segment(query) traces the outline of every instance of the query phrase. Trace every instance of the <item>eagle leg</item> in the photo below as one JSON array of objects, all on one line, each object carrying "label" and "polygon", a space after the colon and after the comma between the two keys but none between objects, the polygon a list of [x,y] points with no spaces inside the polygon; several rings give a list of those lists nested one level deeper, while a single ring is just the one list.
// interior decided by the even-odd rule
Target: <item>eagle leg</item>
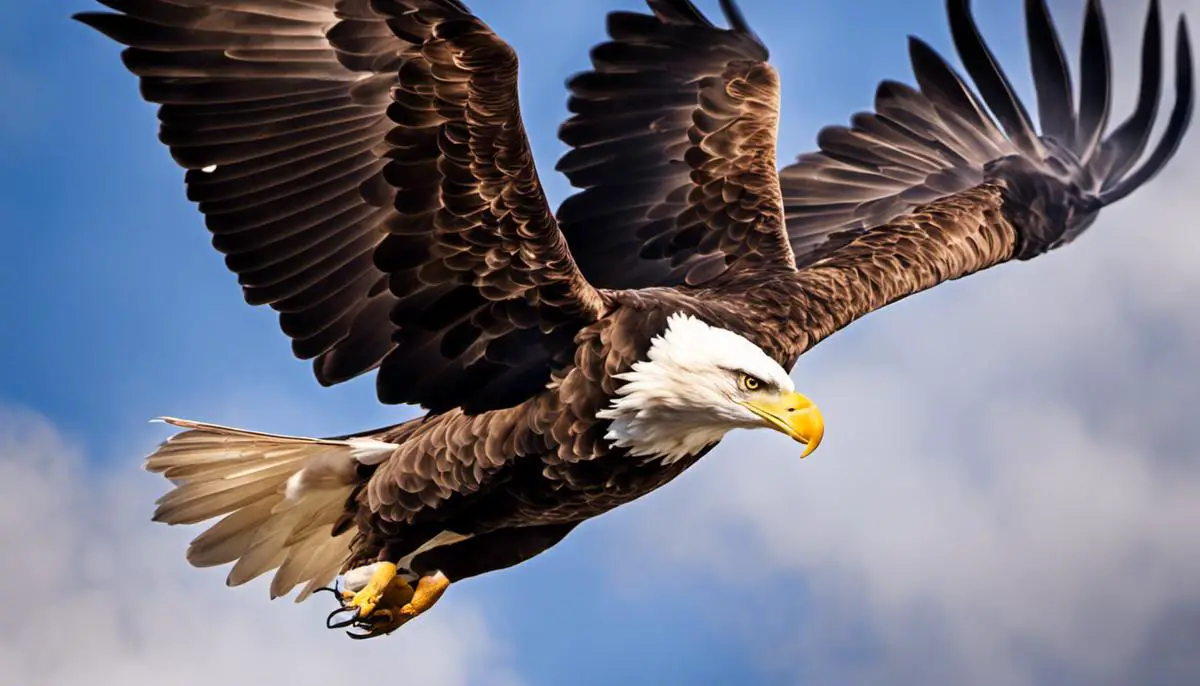
[{"label": "eagle leg", "polygon": [[357,592],[347,590],[327,589],[338,597],[341,605],[327,616],[326,624],[329,629],[354,628],[358,632],[348,631],[347,635],[355,639],[363,639],[388,634],[432,607],[450,585],[449,579],[440,572],[420,578],[414,588],[396,574],[396,567],[390,563],[379,563],[366,586]]},{"label": "eagle leg", "polygon": [[429,609],[438,601],[450,584],[449,579],[440,572],[420,578],[415,589],[403,584],[408,590],[407,595],[392,596],[387,593],[370,616],[353,618],[351,624],[358,632],[347,631],[347,635],[354,639],[359,640],[389,634]]},{"label": "eagle leg", "polygon": [[400,609],[401,615],[407,615],[411,618],[419,615],[433,607],[450,585],[450,581],[442,572],[438,571],[433,574],[420,578],[410,601]]},{"label": "eagle leg", "polygon": [[[356,592],[346,590],[338,591],[331,589],[338,598],[341,606],[328,615],[326,622],[328,628],[344,628],[372,616],[381,605],[399,608],[410,600],[414,590],[402,579],[397,577],[397,566],[390,562],[381,562],[374,565],[374,570],[366,585]],[[344,620],[334,621],[341,614],[348,615]]]},{"label": "eagle leg", "polygon": [[[370,616],[383,598],[397,577],[397,566],[391,562],[381,562],[376,565],[373,573],[365,587],[355,593],[343,592],[343,599],[347,608],[357,608],[357,617],[364,618]],[[408,586],[401,580],[402,585]]]}]

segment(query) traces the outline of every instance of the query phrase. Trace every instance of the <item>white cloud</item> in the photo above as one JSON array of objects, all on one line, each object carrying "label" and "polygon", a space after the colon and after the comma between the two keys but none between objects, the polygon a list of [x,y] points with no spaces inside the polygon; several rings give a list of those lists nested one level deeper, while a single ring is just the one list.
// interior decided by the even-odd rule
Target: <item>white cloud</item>
[{"label": "white cloud", "polygon": [[41,416],[0,406],[0,551],[0,608],[0,674],[4,683],[44,686],[86,683],[153,685],[294,683],[313,684],[385,676],[411,683],[446,685],[476,683],[486,674],[486,683],[513,684],[518,680],[508,669],[502,647],[492,640],[480,615],[449,594],[436,611],[389,637],[357,644],[322,626],[326,604],[318,601],[295,605],[283,600],[269,602],[263,583],[233,590],[223,587],[221,570],[193,570],[183,560],[184,546],[197,529],[172,529],[148,522],[150,503],[164,490],[160,480],[127,468],[97,470]]},{"label": "white cloud", "polygon": [[[856,324],[800,361],[796,385],[823,406],[829,423],[825,446],[801,465],[787,440],[760,432],[736,436],[704,462],[687,485],[667,490],[645,515],[645,545],[705,583],[722,582],[724,620],[742,628],[770,668],[823,683],[855,684],[1200,683],[1200,536],[1200,468],[1196,408],[1200,406],[1200,327],[1195,300],[1200,288],[1200,197],[1200,138],[1194,130],[1170,168],[1150,186],[1111,210],[1075,245],[1029,263],[1005,266],[901,303]],[[1144,10],[1115,7],[1116,50],[1128,50]],[[1117,60],[1126,102],[1136,62]],[[1168,18],[1182,5],[1168,3]]]}]

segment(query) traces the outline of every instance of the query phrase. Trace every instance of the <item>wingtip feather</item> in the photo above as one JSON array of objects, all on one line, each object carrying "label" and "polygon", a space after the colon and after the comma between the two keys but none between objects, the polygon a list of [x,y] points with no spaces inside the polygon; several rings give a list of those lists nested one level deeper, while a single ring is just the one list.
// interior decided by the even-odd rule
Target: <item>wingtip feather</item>
[{"label": "wingtip feather", "polygon": [[1086,7],[1081,47],[1080,68],[1080,96],[1076,145],[1075,152],[1082,159],[1090,159],[1095,153],[1106,129],[1111,108],[1112,90],[1112,56],[1107,24],[1101,2],[1097,0],[1088,0]]},{"label": "wingtip feather", "polygon": [[754,35],[753,31],[750,27],[741,8],[735,0],[720,0],[720,7],[723,14],[731,29],[736,32]]},{"label": "wingtip feather", "polygon": [[1070,145],[1077,137],[1077,115],[1074,102],[1072,78],[1059,33],[1048,8],[1046,0],[1025,0],[1026,32],[1034,85],[1036,93],[1041,135],[1054,138],[1066,145]]},{"label": "wingtip feather", "polygon": [[1101,200],[1104,205],[1110,205],[1122,199],[1154,178],[1176,154],[1190,125],[1194,109],[1195,94],[1194,87],[1194,66],[1189,28],[1185,16],[1181,15],[1178,22],[1175,57],[1175,103],[1169,116],[1166,128],[1158,144],[1143,164],[1115,186],[1101,194]]},{"label": "wingtip feather", "polygon": [[947,0],[947,11],[953,43],[967,72],[974,83],[978,93],[1004,129],[1011,141],[1023,152],[1032,156],[1041,156],[1042,146],[1033,128],[1031,119],[1022,102],[1017,98],[1009,80],[986,42],[970,9],[970,2],[966,0]]}]

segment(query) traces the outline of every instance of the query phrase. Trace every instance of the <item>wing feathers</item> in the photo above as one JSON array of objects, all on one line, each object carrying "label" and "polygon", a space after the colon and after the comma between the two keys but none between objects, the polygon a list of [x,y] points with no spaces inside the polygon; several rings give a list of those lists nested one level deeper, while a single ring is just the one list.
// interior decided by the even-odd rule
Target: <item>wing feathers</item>
[{"label": "wing feathers", "polygon": [[[1103,170],[1103,175],[1110,179],[1109,186],[1124,177],[1141,156],[1149,143],[1153,126],[1157,116],[1163,79],[1162,68],[1162,27],[1158,0],[1152,0],[1149,5],[1143,36],[1138,100],[1133,113],[1104,141],[1098,154],[1099,158],[1098,167]],[[1185,27],[1181,27],[1181,37]]]},{"label": "wing feathers", "polygon": [[[1106,205],[1116,202],[1153,178],[1175,154],[1189,125],[1194,107],[1194,93],[1193,62],[1189,33],[1186,21],[1182,17],[1179,22],[1176,55],[1176,100],[1160,142],[1141,167],[1100,194],[1100,201]],[[1131,153],[1125,158],[1136,161],[1137,156]],[[1147,132],[1141,135],[1148,137],[1149,122]]]},{"label": "wing feathers", "polygon": [[1035,133],[1029,116],[1023,105],[1016,96],[1007,77],[982,37],[969,9],[969,0],[949,0],[947,7],[952,37],[964,65],[985,101],[999,120],[1009,138],[1025,154],[1038,155],[1042,149]]},{"label": "wing feathers", "polygon": [[1088,0],[1086,8],[1081,52],[1080,67],[1081,78],[1078,135],[1074,148],[1081,159],[1089,159],[1098,145],[1107,125],[1111,102],[1111,57],[1106,25],[1099,0]]},{"label": "wing feathers", "polygon": [[[206,216],[214,243],[238,277],[248,303],[273,306],[297,356],[314,359],[314,370],[321,384],[337,383],[383,365],[378,381],[382,401],[422,403],[438,412],[461,404],[476,412],[539,392],[571,337],[551,333],[591,321],[604,305],[599,295],[580,275],[545,201],[520,120],[516,89],[517,64],[512,50],[458,1],[440,0],[108,0],[115,13],[84,12],[76,18],[129,47],[122,55],[127,68],[140,77],[144,98],[160,104],[160,138],[187,172],[188,195]],[[482,297],[454,312],[453,333],[407,317],[456,287],[475,289]],[[490,304],[509,300],[536,303],[533,320],[503,321],[508,310]],[[485,382],[514,379],[522,383],[500,398]],[[512,346],[507,336],[518,336],[525,346]]]},{"label": "wing feathers", "polygon": [[[122,14],[84,13],[77,18],[130,47],[124,54],[125,65],[140,77],[143,97],[160,104],[161,138],[187,172],[188,197],[200,205],[217,246],[244,286],[246,300],[292,314],[280,322],[292,332],[346,331],[345,321],[364,309],[367,288],[383,276],[367,259],[354,259],[383,237],[380,226],[389,213],[376,207],[364,207],[358,187],[383,167],[371,150],[387,130],[385,83],[395,82],[395,74],[384,71],[394,59],[395,44],[374,43],[376,54],[340,54],[325,32],[353,34],[351,30],[332,31],[340,25],[387,27],[364,3],[340,3],[341,25],[329,1],[251,0],[205,2],[202,6],[158,0],[113,0],[104,3]],[[318,347],[310,336],[294,347],[314,358],[336,353],[342,336],[325,336]],[[371,351],[357,351],[354,359],[369,360],[357,373],[373,368],[391,346],[375,339]],[[390,330],[387,316],[359,324]]]},{"label": "wing feathers", "polygon": [[878,90],[875,112],[854,115],[852,128],[833,127],[819,135],[820,152],[805,155],[781,173],[790,234],[799,260],[808,347],[862,315],[914,293],[1012,259],[1028,259],[1070,242],[1092,225],[1100,210],[1150,180],[1173,155],[1189,122],[1193,99],[1191,52],[1186,26],[1181,20],[1176,51],[1176,101],[1161,141],[1140,167],[1134,168],[1146,147],[1157,111],[1162,67],[1158,4],[1151,0],[1142,50],[1142,81],[1137,106],[1127,121],[1106,137],[1111,95],[1111,67],[1107,35],[1099,0],[1088,0],[1080,71],[1081,93],[1076,108],[1062,46],[1043,0],[1026,0],[1026,24],[1042,129],[1039,135],[971,18],[968,0],[948,0],[951,31],[962,60],[991,114],[957,73],[922,41],[910,39],[910,52],[919,90],[884,82]]},{"label": "wing feathers", "polygon": [[567,84],[572,94],[568,107],[574,115],[560,128],[560,138],[572,147],[556,166],[582,191],[567,199],[558,210],[558,218],[586,276],[593,282],[610,288],[703,283],[716,277],[736,262],[765,262],[792,267],[790,248],[784,236],[774,151],[778,114],[778,79],[766,61],[767,52],[733,2],[721,2],[730,29],[718,29],[688,0],[655,0],[649,3],[652,14],[613,12],[607,17],[610,40],[592,49],[592,70],[573,77]]},{"label": "wing feathers", "polygon": [[1025,6],[1027,35],[1036,91],[1040,126],[1043,135],[1054,138],[1066,146],[1076,139],[1075,108],[1071,76],[1058,32],[1051,19],[1045,0],[1026,0]]},{"label": "wing feathers", "polygon": [[1176,103],[1161,141],[1141,167],[1131,173],[1147,146],[1157,111],[1162,72],[1160,15],[1157,0],[1151,0],[1143,38],[1142,81],[1137,105],[1130,118],[1105,138],[1111,95],[1111,65],[1104,17],[1098,0],[1088,0],[1080,73],[1081,91],[1078,105],[1074,105],[1064,52],[1044,0],[1026,0],[1026,24],[1042,129],[1040,136],[981,36],[965,0],[947,0],[953,40],[982,98],[924,41],[909,39],[910,57],[919,89],[914,90],[884,81],[877,94],[874,112],[855,114],[850,128],[832,127],[819,135],[820,152],[803,156],[781,172],[788,228],[799,265],[809,264],[847,244],[847,233],[883,226],[926,203],[961,192],[982,182],[988,169],[1003,159],[1018,156],[1027,164],[1012,167],[1064,186],[1079,198],[1071,226],[1061,230],[1052,247],[1068,242],[1083,231],[1099,208],[1116,201],[1150,179],[1174,153],[1189,122],[1193,99],[1190,48],[1185,24],[1181,21],[1176,52]]}]

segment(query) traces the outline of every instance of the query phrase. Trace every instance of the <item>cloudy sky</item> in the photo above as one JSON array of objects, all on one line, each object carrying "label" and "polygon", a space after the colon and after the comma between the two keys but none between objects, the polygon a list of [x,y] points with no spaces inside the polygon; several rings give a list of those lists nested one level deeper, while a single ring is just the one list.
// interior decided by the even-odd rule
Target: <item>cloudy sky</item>
[{"label": "cloudy sky", "polygon": [[[264,584],[226,590],[222,570],[190,570],[182,557],[193,531],[152,525],[148,516],[166,484],[140,472],[140,460],[166,432],[144,421],[161,413],[307,435],[350,431],[407,418],[408,410],[377,406],[370,379],[323,391],[294,359],[270,312],[246,307],[182,190],[181,174],[155,139],[155,119],[109,43],[65,18],[88,0],[7,6],[0,34],[0,229],[5,243],[0,276],[0,551],[0,675],[13,684],[304,684],[383,674],[421,684],[799,683],[874,684],[1187,684],[1200,682],[1200,422],[1200,324],[1193,298],[1200,289],[1200,136],[1191,136],[1167,175],[1110,211],[1075,245],[1032,262],[1001,267],[895,305],[838,334],[803,359],[794,373],[799,388],[822,405],[828,421],[826,443],[802,464],[787,439],[767,432],[737,434],[671,487],[582,527],[555,549],[519,567],[455,587],[431,614],[387,639],[357,645],[319,627],[320,603],[267,602]],[[769,45],[786,84],[781,159],[808,149],[817,130],[867,106],[879,78],[907,78],[903,36],[916,33],[942,49],[949,43],[939,0],[828,2],[744,0],[746,14]],[[553,133],[565,114],[562,81],[586,65],[586,46],[600,41],[605,11],[639,6],[638,0],[473,0],[472,4],[523,56],[522,97],[533,144],[555,202],[571,191],[550,169],[562,150]],[[980,21],[1024,91],[1020,9],[1016,0],[976,0]],[[1131,99],[1142,2],[1110,2],[1122,116]],[[1054,4],[1074,46],[1082,0]],[[1167,17],[1187,7],[1200,16],[1200,0],[1166,0]]]}]

